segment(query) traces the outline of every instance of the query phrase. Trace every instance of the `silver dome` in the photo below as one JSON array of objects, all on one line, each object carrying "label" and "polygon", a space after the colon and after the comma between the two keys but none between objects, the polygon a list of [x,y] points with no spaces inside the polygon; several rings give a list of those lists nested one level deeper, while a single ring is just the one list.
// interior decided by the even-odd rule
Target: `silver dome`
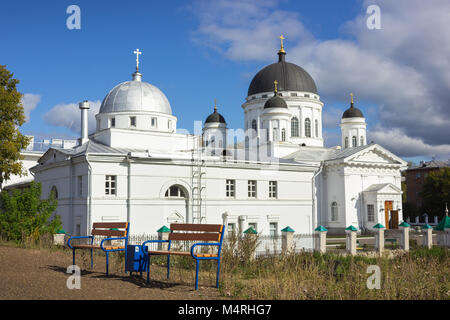
[{"label": "silver dome", "polygon": [[134,111],[141,111],[158,112],[172,115],[172,112],[169,101],[162,91],[156,87],[146,82],[141,82],[141,74],[135,73],[132,81],[123,82],[112,89],[105,97],[101,105],[99,113],[123,112]]}]

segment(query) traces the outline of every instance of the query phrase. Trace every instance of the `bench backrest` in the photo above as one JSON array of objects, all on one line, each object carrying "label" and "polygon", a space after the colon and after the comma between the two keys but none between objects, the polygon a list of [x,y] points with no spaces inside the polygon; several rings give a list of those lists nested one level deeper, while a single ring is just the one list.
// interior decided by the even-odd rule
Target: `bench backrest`
[{"label": "bench backrest", "polygon": [[169,235],[169,240],[195,241],[213,241],[220,242],[223,236],[223,231],[224,226],[219,224],[171,224],[170,227],[171,232]]},{"label": "bench backrest", "polygon": [[[128,229],[128,222],[95,222],[97,223],[93,223],[92,234],[93,236],[98,235],[110,237],[127,237]],[[116,230],[110,230],[112,229],[118,229]]]}]

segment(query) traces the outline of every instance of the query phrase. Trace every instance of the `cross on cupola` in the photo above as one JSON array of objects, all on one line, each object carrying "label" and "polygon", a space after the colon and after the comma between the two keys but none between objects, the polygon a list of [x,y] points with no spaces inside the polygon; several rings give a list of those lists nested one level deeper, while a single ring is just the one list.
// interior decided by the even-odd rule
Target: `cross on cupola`
[{"label": "cross on cupola", "polygon": [[132,53],[136,54],[136,71],[138,71],[139,63],[139,55],[143,54],[142,53],[142,52],[138,50],[140,49],[137,49]]}]

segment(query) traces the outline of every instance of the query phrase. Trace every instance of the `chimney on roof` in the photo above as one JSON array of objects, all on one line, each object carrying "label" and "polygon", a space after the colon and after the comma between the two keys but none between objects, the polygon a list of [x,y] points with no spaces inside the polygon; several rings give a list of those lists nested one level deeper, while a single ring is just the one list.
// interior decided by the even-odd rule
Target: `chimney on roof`
[{"label": "chimney on roof", "polygon": [[81,145],[88,141],[89,141],[88,134],[88,111],[90,107],[89,104],[90,103],[86,100],[80,103],[79,104],[79,108],[81,111],[81,132],[80,143]]}]

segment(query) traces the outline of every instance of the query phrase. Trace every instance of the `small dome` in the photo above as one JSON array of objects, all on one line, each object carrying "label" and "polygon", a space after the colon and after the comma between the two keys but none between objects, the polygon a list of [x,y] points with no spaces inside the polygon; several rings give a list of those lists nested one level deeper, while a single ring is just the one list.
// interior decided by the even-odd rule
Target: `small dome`
[{"label": "small dome", "polygon": [[279,91],[293,91],[308,92],[317,94],[317,87],[312,77],[302,68],[297,65],[285,61],[285,52],[279,52],[279,61],[265,67],[257,73],[251,82],[248,91],[248,96],[259,93],[272,91],[273,85],[273,79],[277,79],[279,82]]},{"label": "small dome", "polygon": [[101,105],[99,113],[123,112],[132,111],[141,111],[158,112],[172,115],[172,112],[169,101],[162,91],[156,87],[146,82],[141,81],[142,75],[138,72],[133,73],[133,74],[133,80],[121,83],[112,89],[105,97]]},{"label": "small dome", "polygon": [[221,123],[226,124],[226,122],[224,118],[221,114],[217,112],[217,107],[215,103],[214,108],[214,112],[208,116],[205,122],[206,123]]},{"label": "small dome", "polygon": [[283,98],[282,98],[276,93],[275,92],[274,96],[267,100],[264,105],[264,109],[271,108],[288,108],[287,104],[286,103]]},{"label": "small dome", "polygon": [[353,96],[352,94],[351,106],[343,113],[342,119],[347,118],[364,118],[363,114],[359,109],[354,107]]}]

